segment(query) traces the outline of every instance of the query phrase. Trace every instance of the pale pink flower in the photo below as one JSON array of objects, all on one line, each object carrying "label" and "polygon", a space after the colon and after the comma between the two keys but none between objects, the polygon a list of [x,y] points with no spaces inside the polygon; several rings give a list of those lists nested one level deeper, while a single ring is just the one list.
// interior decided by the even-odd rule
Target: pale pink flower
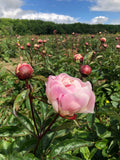
[{"label": "pale pink flower", "polygon": [[78,113],[94,113],[95,97],[94,93],[93,93],[91,84],[88,80],[87,82],[82,82],[80,79],[76,78],[70,76],[65,73],[62,73],[57,76],[54,76],[50,75],[46,84],[46,93],[48,100],[49,103],[52,104],[54,110],[62,117],[70,119],[74,119],[76,118],[75,114]]}]

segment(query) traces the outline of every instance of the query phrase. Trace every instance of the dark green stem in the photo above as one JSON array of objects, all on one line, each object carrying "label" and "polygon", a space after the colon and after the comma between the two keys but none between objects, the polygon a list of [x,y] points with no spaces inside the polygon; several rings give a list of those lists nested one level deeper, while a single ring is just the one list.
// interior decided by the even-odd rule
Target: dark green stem
[{"label": "dark green stem", "polygon": [[57,118],[58,118],[59,114],[56,114],[55,118],[53,120],[49,125],[47,129],[41,134],[40,135],[39,137],[36,145],[33,153],[35,154],[36,152],[41,139],[49,130],[52,125],[53,125]]},{"label": "dark green stem", "polygon": [[[37,134],[39,137],[39,132],[37,126],[34,115],[34,111],[32,103],[31,91],[30,90],[29,95],[30,107],[31,107],[32,117],[34,123],[35,129],[36,127]],[[30,88],[28,82],[28,80],[26,80],[26,85],[28,90]]]}]

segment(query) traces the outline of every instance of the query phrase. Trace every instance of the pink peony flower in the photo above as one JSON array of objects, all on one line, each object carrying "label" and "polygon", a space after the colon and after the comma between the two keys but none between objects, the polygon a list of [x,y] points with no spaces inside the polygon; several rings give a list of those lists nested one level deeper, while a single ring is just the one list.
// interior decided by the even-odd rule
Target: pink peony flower
[{"label": "pink peony flower", "polygon": [[75,119],[76,117],[76,113],[93,113],[94,111],[95,100],[95,96],[92,90],[92,87],[90,82],[82,82],[80,79],[76,78],[70,76],[65,73],[62,73],[57,76],[54,76],[50,75],[46,84],[46,93],[48,100],[49,103],[52,104],[54,110],[62,117],[69,119]]}]

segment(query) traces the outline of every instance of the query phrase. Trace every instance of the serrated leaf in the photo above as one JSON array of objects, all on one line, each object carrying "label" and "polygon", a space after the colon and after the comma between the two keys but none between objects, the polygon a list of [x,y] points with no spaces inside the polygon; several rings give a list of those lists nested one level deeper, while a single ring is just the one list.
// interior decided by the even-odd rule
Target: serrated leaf
[{"label": "serrated leaf", "polygon": [[89,141],[85,141],[81,139],[76,139],[78,140],[72,139],[68,139],[66,140],[65,140],[58,144],[53,147],[51,153],[50,152],[50,157],[53,158],[59,155],[63,154],[68,151],[74,150],[81,147],[88,146],[93,146],[94,144],[94,142]]},{"label": "serrated leaf", "polygon": [[16,117],[16,112],[22,104],[24,100],[25,100],[29,93],[29,90],[28,89],[23,91],[19,94],[18,94],[14,102],[13,107],[13,112]]}]

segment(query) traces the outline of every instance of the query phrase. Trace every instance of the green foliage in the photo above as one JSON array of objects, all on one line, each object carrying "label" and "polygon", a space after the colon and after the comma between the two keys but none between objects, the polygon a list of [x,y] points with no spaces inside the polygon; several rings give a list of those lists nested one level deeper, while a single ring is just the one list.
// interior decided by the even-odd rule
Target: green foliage
[{"label": "green foliage", "polygon": [[78,23],[70,24],[56,24],[52,22],[47,22],[40,20],[24,20],[14,19],[0,18],[0,34],[1,36],[8,35],[12,36],[17,34],[21,35],[32,34],[40,35],[41,34],[52,34],[54,29],[56,29],[58,34],[70,34],[73,32],[83,34],[89,34],[87,33],[95,34],[99,32],[100,30],[101,32],[108,31],[106,32],[115,34],[119,32],[120,32],[120,25],[107,25],[97,24],[95,25]]},{"label": "green foliage", "polygon": [[[11,26],[12,25],[14,33],[20,33],[21,35],[35,33],[36,35],[13,37],[5,37],[1,39],[0,48],[0,130],[0,159],[13,160],[25,160],[53,160],[51,159],[60,160],[99,160],[115,160],[119,159],[120,151],[120,139],[119,141],[120,130],[120,62],[118,62],[120,51],[115,48],[117,43],[115,40],[116,35],[105,33],[101,35],[96,34],[92,40],[90,34],[86,35],[47,35],[35,36],[38,34],[51,34],[55,28],[59,34],[66,33],[71,33],[75,30],[80,33],[87,33],[89,28],[89,33],[98,32],[98,28],[102,28],[100,31],[104,30],[105,25],[91,25],[90,27],[86,24],[60,24],[60,26],[50,22],[37,21],[17,20],[11,20],[1,19],[2,23],[7,26],[7,25]],[[77,114],[77,119],[74,121],[58,117],[53,110],[52,105],[49,104],[45,93],[45,84],[49,75],[57,75],[61,73],[66,73],[76,78],[80,78],[84,81],[90,81],[92,84],[94,93],[96,97],[95,112],[94,114]],[[29,85],[26,88],[26,82],[18,80],[14,72],[17,64],[20,63],[19,57],[24,62],[30,63],[34,70],[32,78],[28,82]],[[88,64],[92,69],[91,74],[87,77],[82,77],[79,71],[82,64]],[[74,59],[74,54],[80,54],[84,57],[83,62],[76,63]],[[106,37],[107,41],[108,47],[104,48],[99,40],[100,37]],[[46,43],[39,44],[37,39],[47,40]],[[35,49],[34,44],[40,45],[41,46]],[[11,33],[7,33],[7,28],[4,34],[8,35]],[[27,47],[28,41],[31,45],[31,47]],[[85,42],[88,42],[89,46],[85,46]],[[24,51],[19,47],[24,46]],[[111,33],[113,28],[109,28]],[[35,41],[30,41],[32,37]],[[1,26],[3,34],[3,27]],[[24,33],[26,29],[28,32]],[[21,45],[16,45],[16,43]]]}]

